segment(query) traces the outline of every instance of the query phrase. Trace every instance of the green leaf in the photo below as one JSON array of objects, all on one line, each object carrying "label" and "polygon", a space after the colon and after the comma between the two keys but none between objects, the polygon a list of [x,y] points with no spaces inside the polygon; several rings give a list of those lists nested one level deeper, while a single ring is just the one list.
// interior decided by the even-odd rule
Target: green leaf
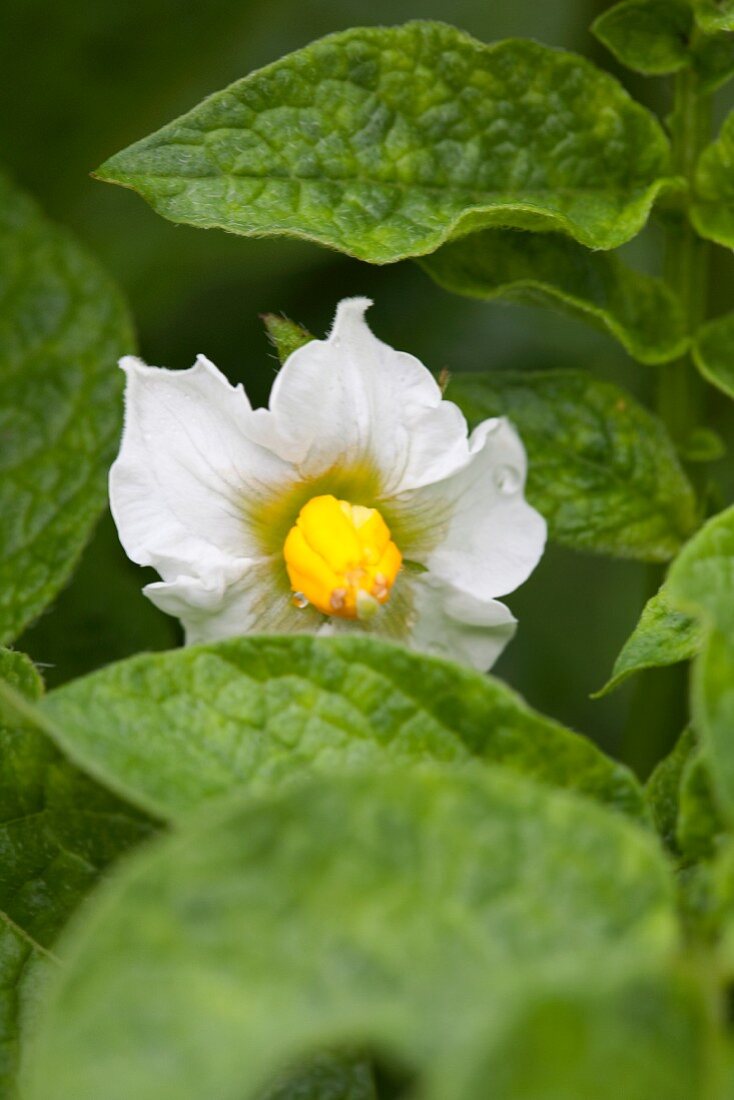
[{"label": "green leaf", "polygon": [[265,1093],[259,1093],[256,1100],[379,1100],[371,1067],[368,1061],[327,1051],[287,1069]]},{"label": "green leaf", "polygon": [[706,646],[694,665],[692,698],[694,724],[710,764],[715,792],[721,808],[730,820],[734,820],[734,742],[730,734],[734,726],[734,508],[730,508],[709,521],[687,545],[671,567],[668,582],[669,597],[684,611],[699,615],[710,629]]},{"label": "green leaf", "polygon": [[671,567],[667,582],[668,597],[671,602],[693,615],[703,616],[707,623],[714,624],[725,633],[734,636],[734,507],[730,507],[708,521],[686,545]]},{"label": "green leaf", "polygon": [[705,747],[711,766],[713,781],[717,799],[730,824],[734,823],[734,744],[732,740],[734,725],[734,637],[714,629],[701,656],[694,665],[692,694],[694,724]]},{"label": "green leaf", "polygon": [[[21,1018],[37,984],[45,980],[44,972],[54,961],[54,940],[69,916],[112,860],[151,833],[150,821],[95,784],[65,760],[52,743],[38,731],[19,722],[3,721],[0,713],[0,1095],[11,1095],[20,1049]],[[0,648],[0,678],[24,699],[38,700],[43,686],[30,661],[22,654]]]},{"label": "green leaf", "polygon": [[560,543],[578,549],[602,552],[643,561],[666,561],[672,557],[697,523],[695,497],[663,425],[623,390],[575,371],[543,371],[453,375],[446,396],[458,404],[472,424],[491,416],[506,415],[517,426],[529,456],[528,498],[548,520],[550,537]]},{"label": "green leaf", "polygon": [[697,21],[700,27],[708,33],[719,31],[734,31],[734,0],[693,0],[693,6]]},{"label": "green leaf", "polygon": [[699,751],[686,762],[681,779],[679,816],[677,826],[677,835],[679,848],[685,858],[692,861],[708,860],[714,858],[726,830],[718,810],[713,790],[710,767],[705,755]]},{"label": "green leaf", "polygon": [[[430,767],[307,780],[266,799],[250,799],[189,824],[124,867],[64,945],[65,964],[33,1054],[28,1100],[69,1100],[104,1096],[105,1100],[198,1100],[202,1097],[258,1097],[274,1074],[311,1049],[348,1043],[388,1054],[421,1079],[421,1095],[450,1100],[487,1093],[465,1087],[484,1066],[487,1082],[502,1068],[505,1037],[535,998],[614,988],[631,976],[653,976],[666,966],[677,939],[671,870],[653,837],[601,807],[500,771]],[[618,1087],[631,1066],[601,1060]]]},{"label": "green leaf", "polygon": [[689,727],[681,735],[672,751],[659,763],[650,776],[645,787],[646,799],[650,808],[655,826],[668,849],[676,855],[680,854],[677,835],[680,805],[680,787],[686,765],[698,750],[695,735]]},{"label": "green leaf", "polygon": [[634,673],[646,669],[663,667],[690,660],[700,652],[705,640],[705,630],[697,619],[681,612],[670,604],[665,584],[646,604],[638,624],[626,642],[615,662],[610,679],[594,697],[601,697],[612,691]]},{"label": "green leaf", "polygon": [[727,33],[706,35],[693,46],[693,64],[699,79],[699,94],[711,94],[734,77],[734,37]]},{"label": "green leaf", "polygon": [[678,453],[685,462],[692,463],[707,463],[717,461],[724,457],[727,452],[726,444],[720,435],[714,430],[704,427],[698,427],[693,429],[683,443],[678,443]]},{"label": "green leaf", "polygon": [[639,817],[643,794],[629,771],[609,759],[586,740],[536,713],[502,683],[449,663],[360,637],[325,639],[298,637],[248,638],[131,659],[52,692],[41,705],[41,717],[63,748],[93,775],[162,816],[177,817],[207,799],[238,787],[263,788],[304,772],[342,770],[370,763],[409,766],[426,759],[465,761],[473,758],[506,766],[549,785],[569,787]]},{"label": "green leaf", "polygon": [[614,336],[634,358],[649,364],[661,363],[681,355],[687,346],[683,316],[678,301],[661,280],[635,272],[613,255],[589,251],[568,238],[557,234],[541,234],[495,229],[477,233],[445,245],[431,256],[422,260],[421,265],[436,282],[449,291],[486,301],[501,297],[530,304],[549,305],[577,316]]},{"label": "green leaf", "polygon": [[691,60],[688,45],[693,23],[692,13],[687,0],[622,0],[597,18],[591,28],[596,37],[607,47],[622,64],[635,71],[647,75],[663,75],[676,72],[688,66]]},{"label": "green leaf", "polygon": [[275,350],[282,365],[292,353],[315,338],[302,326],[281,315],[266,312],[261,318],[265,326],[267,334]]},{"label": "green leaf", "polygon": [[702,375],[713,385],[734,400],[734,312],[721,317],[717,318],[703,325],[696,335],[693,350],[694,360]]},{"label": "green leaf", "polygon": [[125,307],[111,282],[67,233],[46,221],[28,199],[0,176],[0,516],[0,642],[11,640],[50,602],[68,578],[106,500],[106,471],[115,449],[121,418],[121,380],[114,364],[118,356],[133,349],[133,337]]},{"label": "green leaf", "polygon": [[611,78],[580,57],[517,39],[488,46],[445,24],[421,21],[397,27],[367,27],[335,33],[240,80],[155,133],[107,160],[97,172],[99,178],[137,190],[159,213],[173,221],[247,235],[278,234],[309,239],[377,264],[429,253],[453,236],[492,225],[563,231],[591,248],[614,248],[640,231],[659,192],[671,185],[668,141],[657,121]]},{"label": "green leaf", "polygon": [[726,247],[734,247],[734,111],[725,120],[719,137],[702,152],[696,168],[694,190],[694,201],[691,208],[692,221],[700,235]]}]

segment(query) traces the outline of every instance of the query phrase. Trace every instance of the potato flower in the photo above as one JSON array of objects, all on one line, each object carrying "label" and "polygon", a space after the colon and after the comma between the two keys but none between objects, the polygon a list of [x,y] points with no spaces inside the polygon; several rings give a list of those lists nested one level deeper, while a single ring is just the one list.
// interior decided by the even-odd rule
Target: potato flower
[{"label": "potato flower", "polygon": [[182,621],[189,644],[249,633],[360,631],[462,661],[482,670],[489,668],[514,632],[516,619],[499,599],[525,581],[544,551],[545,522],[523,498],[526,456],[516,432],[504,417],[486,420],[470,434],[458,406],[445,399],[430,372],[413,356],[392,349],[374,337],[363,318],[370,301],[357,297],[340,302],[329,338],[308,343],[289,357],[274,381],[268,409],[253,409],[241,385],[233,387],[204,355],[189,370],[173,371],[148,366],[133,356],[120,361],[127,375],[125,424],[120,452],[109,475],[111,507],[124,549],[134,562],[155,568],[162,579],[143,588],[155,605]]}]

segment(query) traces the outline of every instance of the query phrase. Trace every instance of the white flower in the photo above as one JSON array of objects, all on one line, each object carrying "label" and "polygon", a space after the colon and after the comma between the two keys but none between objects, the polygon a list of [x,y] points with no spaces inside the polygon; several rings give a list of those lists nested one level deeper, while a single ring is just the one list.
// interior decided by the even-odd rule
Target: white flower
[{"label": "white flower", "polygon": [[110,473],[111,506],[123,546],[132,561],[155,568],[163,580],[143,589],[156,606],[182,620],[189,644],[249,633],[363,631],[462,661],[482,670],[489,668],[514,632],[515,618],[498,599],[521,585],[538,562],[545,543],[545,522],[523,498],[526,457],[517,433],[505,419],[486,420],[469,435],[459,407],[444,399],[431,373],[415,357],[393,350],[374,337],[365,322],[366,298],[341,301],[329,338],[308,343],[289,357],[273,383],[269,408],[253,410],[241,386],[235,387],[202,355],[190,370],[174,371],[150,367],[130,356],[120,362],[127,375],[125,424],[120,453]]}]

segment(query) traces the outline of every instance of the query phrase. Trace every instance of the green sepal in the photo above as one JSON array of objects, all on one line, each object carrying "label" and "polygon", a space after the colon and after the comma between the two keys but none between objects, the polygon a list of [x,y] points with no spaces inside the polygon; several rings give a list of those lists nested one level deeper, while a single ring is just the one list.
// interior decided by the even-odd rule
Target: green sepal
[{"label": "green sepal", "polygon": [[269,339],[275,350],[282,365],[291,354],[314,339],[311,333],[302,326],[279,314],[271,313],[261,315]]}]

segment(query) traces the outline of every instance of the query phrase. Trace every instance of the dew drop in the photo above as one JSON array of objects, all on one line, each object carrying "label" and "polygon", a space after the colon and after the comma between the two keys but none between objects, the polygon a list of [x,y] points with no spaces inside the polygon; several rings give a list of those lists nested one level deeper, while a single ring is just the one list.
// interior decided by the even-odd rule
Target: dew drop
[{"label": "dew drop", "polygon": [[309,602],[303,593],[299,592],[294,592],[291,598],[292,605],[299,609],[303,609],[307,607]]},{"label": "dew drop", "polygon": [[520,471],[513,467],[505,465],[498,468],[494,475],[495,484],[500,491],[505,494],[511,494],[517,492],[522,483],[522,477]]}]

